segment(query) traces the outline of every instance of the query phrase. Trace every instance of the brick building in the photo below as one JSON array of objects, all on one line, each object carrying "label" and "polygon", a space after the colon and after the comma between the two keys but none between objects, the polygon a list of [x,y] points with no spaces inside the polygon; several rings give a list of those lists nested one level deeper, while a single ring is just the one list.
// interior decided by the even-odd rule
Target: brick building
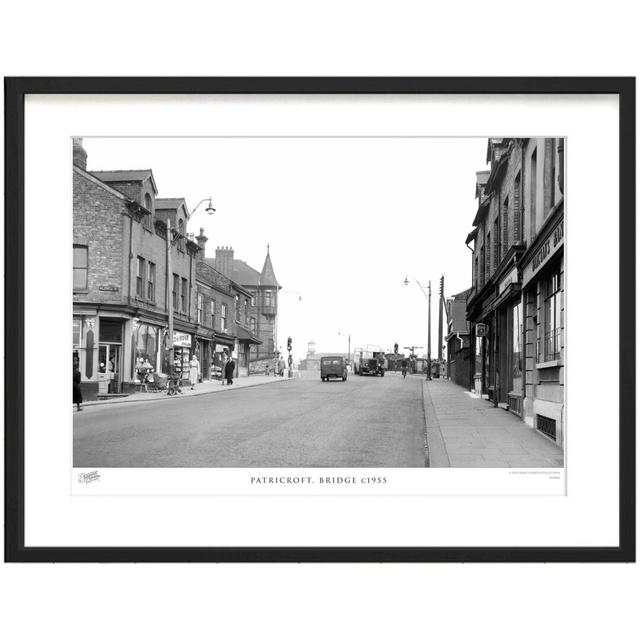
[{"label": "brick building", "polygon": [[248,356],[246,362],[240,362],[241,367],[247,367],[250,373],[263,372],[267,366],[273,367],[277,349],[277,326],[278,292],[281,288],[276,278],[268,247],[262,271],[258,271],[243,261],[235,258],[233,247],[216,247],[215,258],[204,258],[206,263],[236,283],[242,290],[237,292],[239,307],[236,312],[242,336],[248,346]]},{"label": "brick building", "polygon": [[249,371],[248,367],[250,346],[261,342],[251,330],[252,309],[256,308],[250,292],[213,267],[204,257],[207,239],[201,227],[200,234],[195,238],[201,250],[198,255],[196,271],[197,294],[196,313],[198,349],[204,378],[220,377],[224,365],[228,357],[233,356],[237,361],[236,375],[248,375]]},{"label": "brick building", "polygon": [[473,242],[472,289],[467,302],[467,317],[472,322],[473,380],[475,391],[523,418],[528,424],[562,445],[564,438],[565,409],[564,395],[564,140],[556,138],[535,138],[527,139],[493,138],[488,140],[486,161],[490,164],[490,170],[476,173],[477,212],[466,244]]},{"label": "brick building", "polygon": [[447,346],[447,378],[469,390],[472,385],[472,365],[470,353],[470,327],[466,317],[466,304],[471,288],[450,297],[446,302],[447,308],[447,334],[445,338]]},{"label": "brick building", "polygon": [[195,313],[195,261],[198,245],[179,234],[172,246],[172,274],[167,273],[167,219],[178,228],[184,228],[188,214],[183,200],[168,202],[157,199],[157,190],[151,170],[125,171],[87,171],[87,157],[80,139],[74,139],[73,190],[73,351],[80,363],[83,395],[87,400],[101,394],[127,393],[136,387],[138,365],[147,359],[155,371],[166,372],[169,368],[166,330],[169,300],[174,309],[174,339],[176,355],[184,363],[188,362],[193,346],[193,321]]}]

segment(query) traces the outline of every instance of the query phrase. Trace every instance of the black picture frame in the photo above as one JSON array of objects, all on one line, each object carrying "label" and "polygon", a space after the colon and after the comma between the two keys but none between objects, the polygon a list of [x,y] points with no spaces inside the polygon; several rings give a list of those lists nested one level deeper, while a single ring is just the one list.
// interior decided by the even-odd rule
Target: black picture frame
[{"label": "black picture frame", "polygon": [[[5,491],[5,562],[26,562],[635,562],[635,284],[635,173],[635,77],[223,77],[15,77],[5,79]],[[24,226],[25,96],[32,94],[399,94],[525,94],[617,94],[619,101],[620,324],[619,331],[625,342],[619,345],[620,412],[619,433],[619,545],[610,547],[219,547],[26,547],[24,536],[24,370],[24,277],[25,243]]]}]

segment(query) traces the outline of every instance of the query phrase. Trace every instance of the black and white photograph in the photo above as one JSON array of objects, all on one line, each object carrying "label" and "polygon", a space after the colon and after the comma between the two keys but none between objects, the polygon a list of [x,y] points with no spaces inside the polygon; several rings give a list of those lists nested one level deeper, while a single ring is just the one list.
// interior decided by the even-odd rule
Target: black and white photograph
[{"label": "black and white photograph", "polygon": [[[565,393],[567,272],[564,265],[567,144],[564,137],[496,137],[490,133],[469,137],[388,136],[100,137],[85,133],[69,140],[73,194],[72,280],[73,468],[85,470],[117,468],[316,468],[347,469],[433,468],[564,469],[569,423]],[[85,485],[96,478],[89,473],[78,476]],[[371,482],[384,482],[384,474],[374,474]],[[259,475],[251,483],[269,482]]]},{"label": "black and white photograph", "polygon": [[[629,226],[629,136],[623,137],[625,82],[514,80],[384,82],[380,79],[301,81],[271,79],[167,82],[119,79],[59,82],[15,80],[16,96],[24,85],[24,143],[16,135],[17,162],[9,164],[9,185],[24,183],[24,201],[11,189],[11,208],[24,213],[24,236],[12,228],[13,247],[24,247],[24,307],[16,275],[10,276],[17,317],[9,316],[8,335],[25,336],[24,431],[8,431],[11,478],[24,478],[24,501],[15,482],[11,496],[25,523],[10,533],[27,557],[306,561],[573,559],[574,549],[585,549],[583,557],[618,558],[630,515],[623,475],[629,472],[629,352],[610,347],[628,335],[630,299],[620,295],[634,254],[621,230]],[[61,336],[51,344],[50,357],[63,365],[63,373],[32,384],[43,335]],[[595,298],[605,291],[607,319],[600,332],[591,321]],[[10,408],[21,411],[18,376],[8,377]],[[544,91],[581,91],[576,97],[545,95]],[[19,99],[12,111],[20,134]],[[594,87],[617,94],[586,95]],[[594,143],[603,161],[594,169]],[[601,429],[619,415],[619,428]]]}]

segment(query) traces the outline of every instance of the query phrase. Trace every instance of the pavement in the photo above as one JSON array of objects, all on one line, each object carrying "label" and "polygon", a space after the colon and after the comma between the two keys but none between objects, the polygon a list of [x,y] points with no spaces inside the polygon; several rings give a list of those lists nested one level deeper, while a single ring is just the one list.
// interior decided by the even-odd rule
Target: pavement
[{"label": "pavement", "polygon": [[204,381],[195,385],[194,391],[188,386],[182,386],[182,393],[170,396],[165,392],[148,392],[140,391],[121,397],[85,402],[82,407],[138,402],[150,402],[162,400],[174,400],[206,394],[231,391],[237,389],[287,381],[292,379],[287,377],[258,375],[234,378],[233,385],[228,385],[219,380]]},{"label": "pavement", "polygon": [[423,394],[429,467],[494,467],[499,468],[562,467],[564,463],[563,451],[555,443],[526,424],[518,417],[469,392],[460,386],[443,378],[423,382]]}]

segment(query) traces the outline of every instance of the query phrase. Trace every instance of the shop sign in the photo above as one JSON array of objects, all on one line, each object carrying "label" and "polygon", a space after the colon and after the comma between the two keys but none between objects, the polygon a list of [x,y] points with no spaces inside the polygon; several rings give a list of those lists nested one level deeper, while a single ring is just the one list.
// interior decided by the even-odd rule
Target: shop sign
[{"label": "shop sign", "polygon": [[174,346],[190,348],[191,346],[191,335],[175,331],[174,330],[173,337],[173,344]]},{"label": "shop sign", "polygon": [[499,296],[507,289],[510,284],[518,282],[517,271],[518,271],[516,266],[509,273],[509,274],[503,278],[499,284],[498,288]]},{"label": "shop sign", "polygon": [[549,260],[563,244],[564,238],[564,231],[563,220],[561,220],[551,232],[539,248],[534,255],[530,263],[525,268],[523,276],[523,284],[528,283],[539,269],[546,264]]}]

